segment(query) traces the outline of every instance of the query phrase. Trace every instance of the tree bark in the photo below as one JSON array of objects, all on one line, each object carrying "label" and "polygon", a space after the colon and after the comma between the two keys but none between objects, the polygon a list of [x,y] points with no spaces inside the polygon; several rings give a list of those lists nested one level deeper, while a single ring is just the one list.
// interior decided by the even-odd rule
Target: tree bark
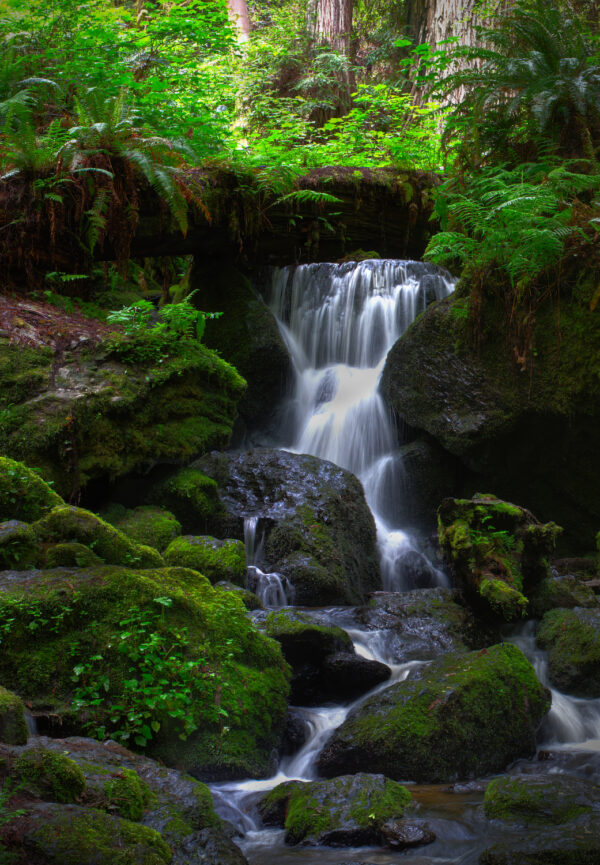
[{"label": "tree bark", "polygon": [[329,43],[336,50],[343,52],[346,56],[350,57],[350,41],[352,32],[353,6],[353,0],[317,0],[313,13],[312,29],[315,39]]},{"label": "tree bark", "polygon": [[237,33],[238,43],[246,42],[249,40],[250,28],[250,22],[247,3],[247,0],[228,0],[227,4],[229,20]]}]

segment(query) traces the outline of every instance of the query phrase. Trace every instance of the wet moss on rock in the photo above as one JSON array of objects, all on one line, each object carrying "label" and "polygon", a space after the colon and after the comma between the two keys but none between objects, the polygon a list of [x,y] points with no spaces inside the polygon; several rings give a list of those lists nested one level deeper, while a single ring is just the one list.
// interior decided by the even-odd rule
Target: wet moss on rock
[{"label": "wet moss on rock", "polygon": [[26,750],[17,758],[11,772],[11,776],[19,783],[23,784],[29,792],[48,800],[60,803],[73,803],[81,796],[86,786],[85,777],[77,764],[67,756],[40,747]]},{"label": "wet moss on rock", "polygon": [[151,547],[162,553],[173,540],[181,534],[181,525],[174,515],[161,507],[147,506],[139,506],[133,509],[128,509],[118,505],[112,505],[103,514],[104,519],[136,543]]},{"label": "wet moss on rock", "polygon": [[53,508],[64,504],[63,500],[40,476],[37,472],[23,464],[5,456],[0,456],[0,520],[18,520],[26,522],[32,522],[40,518]]},{"label": "wet moss on rock", "polygon": [[548,825],[566,823],[591,812],[593,807],[600,809],[600,786],[578,778],[556,775],[528,775],[522,776],[504,776],[493,780],[486,789],[484,800],[484,812],[489,819],[497,819],[507,822]]},{"label": "wet moss on rock", "polygon": [[219,498],[217,483],[198,469],[189,467],[180,470],[154,486],[147,495],[148,501],[165,507],[174,513],[186,533],[210,533],[228,517],[227,513]]},{"label": "wet moss on rock", "polygon": [[25,717],[25,708],[21,699],[15,694],[0,686],[0,741],[12,745],[21,745],[27,743],[28,733]]},{"label": "wet moss on rock", "polygon": [[243,542],[233,539],[219,540],[209,536],[193,536],[187,535],[177,538],[171,542],[164,554],[165,561],[168,565],[185,567],[194,569],[205,575],[213,584],[223,580],[229,581],[240,586],[244,586],[246,581],[246,563],[245,548]]},{"label": "wet moss on rock", "polygon": [[600,609],[573,608],[551,610],[544,616],[537,635],[537,644],[548,651],[548,671],[551,683],[560,690],[579,697],[592,698],[600,697]]},{"label": "wet moss on rock", "polygon": [[33,566],[37,557],[37,541],[35,532],[28,524],[17,520],[10,520],[0,524],[0,569],[10,569],[14,568],[23,569]]},{"label": "wet moss on rock", "polygon": [[43,566],[50,569],[54,568],[69,567],[91,567],[104,564],[104,560],[99,556],[87,545],[74,541],[70,542],[58,543],[47,548],[43,562]]}]

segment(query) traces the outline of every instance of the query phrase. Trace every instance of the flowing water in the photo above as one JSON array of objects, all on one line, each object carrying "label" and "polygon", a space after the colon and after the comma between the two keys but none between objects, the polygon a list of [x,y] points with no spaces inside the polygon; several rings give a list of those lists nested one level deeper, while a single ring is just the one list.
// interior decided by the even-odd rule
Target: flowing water
[{"label": "flowing water", "polygon": [[[376,522],[383,584],[388,592],[415,588],[414,570],[409,564],[419,552],[417,540],[398,523],[399,499],[406,489],[394,422],[377,389],[387,352],[428,302],[448,296],[454,285],[450,275],[422,263],[372,260],[356,264],[315,264],[279,270],[274,276],[271,304],[294,363],[293,390],[281,413],[280,446],[290,451],[313,454],[349,469],[360,478]],[[305,745],[294,756],[283,758],[273,778],[211,785],[217,810],[245,835],[238,841],[252,865],[338,865],[343,862],[387,865],[398,861],[398,853],[376,849],[286,848],[282,831],[262,828],[254,805],[262,794],[288,779],[314,780],[316,760],[329,735],[367,695],[351,704],[298,709],[308,733]],[[481,788],[469,787],[457,794],[437,785],[411,788],[437,838],[434,844],[401,853],[413,865],[476,864],[480,853],[499,832],[483,818]],[[598,750],[600,731],[600,701],[578,700],[553,691],[553,706],[540,733],[541,746],[563,749],[555,770],[590,774],[589,750]],[[308,612],[319,620],[346,628],[359,655],[388,664],[393,673],[381,689],[410,676],[424,661],[395,664],[389,632],[358,628],[348,607]],[[280,575],[261,571],[262,541],[255,518],[244,522],[250,585],[268,608],[293,604],[293,587]],[[547,683],[545,655],[536,649],[533,623],[507,635],[530,657],[542,682]],[[445,585],[445,575],[429,564],[419,569],[421,585]]]}]

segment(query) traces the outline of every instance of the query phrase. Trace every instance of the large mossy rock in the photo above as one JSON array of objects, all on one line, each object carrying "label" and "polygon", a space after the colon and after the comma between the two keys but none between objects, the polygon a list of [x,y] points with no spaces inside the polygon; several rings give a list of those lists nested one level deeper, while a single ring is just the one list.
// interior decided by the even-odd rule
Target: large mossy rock
[{"label": "large mossy rock", "polygon": [[365,606],[358,608],[355,614],[359,623],[370,630],[386,631],[386,651],[388,659],[398,664],[414,660],[431,660],[449,652],[467,651],[493,644],[499,637],[497,630],[483,625],[468,608],[458,602],[458,594],[456,590],[439,587],[400,593],[375,593]]},{"label": "large mossy rock", "polygon": [[120,505],[111,505],[103,514],[105,520],[117,528],[136,543],[151,547],[162,553],[175,538],[181,535],[182,526],[173,514],[163,508],[150,506],[139,506],[133,509],[128,509]]},{"label": "large mossy rock", "polygon": [[221,531],[220,537],[243,536],[243,519],[229,514],[220,500],[217,483],[197,468],[185,467],[153,483],[146,492],[146,501],[167,508],[172,511],[180,523],[184,533],[192,535],[205,535]]},{"label": "large mossy rock", "polygon": [[524,617],[528,611],[528,591],[549,574],[547,557],[553,552],[556,537],[560,530],[554,523],[540,524],[528,510],[490,495],[477,494],[471,499],[445,499],[438,509],[438,530],[440,545],[455,582],[481,611],[509,622]]},{"label": "large mossy rock", "polygon": [[576,575],[561,575],[552,568],[550,575],[530,592],[530,614],[535,618],[541,618],[549,611],[556,608],[568,608],[579,607],[600,609],[600,599],[595,593],[593,588]]},{"label": "large mossy rock", "polygon": [[480,776],[503,769],[519,756],[529,756],[535,753],[535,733],[550,704],[549,692],[538,682],[532,666],[517,647],[505,643],[464,655],[449,655],[424,668],[420,676],[394,685],[368,699],[352,712],[334,734],[321,753],[318,763],[321,773],[328,777],[348,772],[365,771],[381,771],[396,779],[423,782],[443,782]]},{"label": "large mossy rock", "polygon": [[232,265],[222,261],[215,267],[198,258],[191,275],[190,287],[198,289],[197,302],[203,311],[223,312],[222,317],[210,323],[203,338],[209,347],[217,350],[224,359],[235,367],[248,383],[248,388],[238,404],[239,416],[248,430],[268,428],[281,401],[292,373],[290,357],[273,314],[263,300],[253,289],[247,278]]},{"label": "large mossy rock", "polygon": [[[67,497],[79,491],[89,480],[100,479],[107,481],[159,463],[183,463],[200,454],[228,444],[236,415],[236,404],[244,390],[244,382],[235,369],[201,343],[186,342],[178,352],[164,358],[159,354],[124,363],[103,346],[88,345],[65,351],[44,347],[27,349],[2,338],[0,342],[0,410],[4,411],[0,432],[0,449],[3,454],[39,468],[45,479],[54,481],[58,492]],[[40,514],[11,514],[29,521]],[[75,332],[82,322],[71,322]]]},{"label": "large mossy rock", "polygon": [[[100,731],[117,738],[129,737],[150,754],[204,779],[266,775],[273,769],[273,749],[277,747],[285,721],[289,672],[277,643],[257,631],[247,617],[241,600],[233,593],[214,588],[197,572],[180,568],[138,571],[114,567],[0,573],[0,619],[12,619],[3,633],[0,660],[0,680],[33,705],[35,714],[61,718],[65,732]],[[129,712],[147,712],[145,725],[129,726]],[[141,647],[149,641],[154,651],[150,657]],[[135,683],[144,679],[145,690]]]},{"label": "large mossy rock", "polygon": [[0,460],[0,521],[18,520],[25,522],[32,522],[40,518],[53,508],[64,504],[63,499],[42,479],[37,471],[26,466],[21,462],[2,456]]},{"label": "large mossy rock", "polygon": [[579,697],[590,698],[600,698],[600,609],[576,608],[570,609],[554,609],[545,614],[537,635],[537,644],[548,651],[548,670],[550,681],[557,689]]},{"label": "large mossy rock", "polygon": [[590,550],[600,519],[600,438],[597,433],[600,416],[600,317],[589,312],[597,283],[589,270],[575,287],[539,305],[529,322],[530,334],[524,345],[508,331],[517,319],[507,314],[500,290],[496,295],[486,289],[481,320],[477,326],[477,339],[473,339],[473,318],[478,310],[471,310],[468,283],[458,288],[454,295],[429,307],[389,352],[382,378],[382,390],[391,408],[410,425],[429,434],[462,464],[467,496],[476,488],[493,489],[502,497],[523,503],[545,520],[554,519],[566,529],[565,541]]},{"label": "large mossy rock", "polygon": [[282,574],[293,584],[296,604],[314,606],[332,603],[356,603],[362,601],[365,593],[381,587],[374,520],[365,500],[362,486],[354,475],[328,461],[269,448],[259,448],[251,451],[233,454],[213,453],[198,460],[191,467],[213,478],[218,487],[219,498],[229,515],[221,527],[217,517],[211,534],[226,538],[236,517],[241,531],[244,517],[258,518],[258,535],[264,535],[264,562],[259,563],[263,569]]},{"label": "large mossy rock", "polygon": [[31,527],[40,543],[62,545],[73,542],[83,545],[108,564],[128,565],[141,568],[159,567],[164,564],[161,556],[155,549],[135,543],[120,531],[91,512],[77,507],[64,505],[54,508]]},{"label": "large mossy rock", "polygon": [[[245,860],[239,849],[229,838],[220,819],[215,812],[210,791],[205,785],[186,774],[167,768],[144,756],[136,754],[113,742],[102,743],[86,738],[74,737],[63,739],[32,737],[26,747],[0,746],[0,777],[14,789],[21,809],[27,813],[31,807],[36,821],[36,801],[80,805],[82,810],[63,809],[62,815],[82,820],[86,814],[118,837],[123,824],[118,819],[112,822],[106,820],[106,815],[142,824],[154,831],[169,848],[173,865],[245,865]],[[7,827],[7,846],[15,853],[27,845],[28,834],[20,838],[20,822],[17,814]],[[76,861],[78,837],[76,832],[71,846],[66,835],[61,845],[67,862]],[[62,834],[61,810],[55,808],[50,812],[52,825],[56,824]],[[120,862],[119,853],[102,851],[111,858],[94,861]]]},{"label": "large mossy rock", "polygon": [[411,801],[411,795],[406,788],[380,774],[357,773],[325,781],[283,783],[275,788],[259,803],[259,810],[268,823],[283,826],[286,831],[285,839],[287,844],[321,844],[333,846],[361,846],[381,843],[381,828],[388,821],[401,818]]},{"label": "large mossy rock", "polygon": [[518,834],[492,846],[481,855],[479,862],[483,865],[598,865],[600,861],[600,786],[587,780],[561,775],[528,775],[521,776],[506,776],[493,780],[485,792],[484,811],[488,818],[507,824],[509,829],[518,828]]}]

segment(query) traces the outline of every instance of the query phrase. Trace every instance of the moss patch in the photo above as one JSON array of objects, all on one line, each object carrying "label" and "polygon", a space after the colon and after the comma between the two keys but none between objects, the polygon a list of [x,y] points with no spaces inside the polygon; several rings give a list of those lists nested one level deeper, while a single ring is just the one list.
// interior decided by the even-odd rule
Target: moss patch
[{"label": "moss patch", "polygon": [[600,697],[600,610],[576,608],[552,610],[545,615],[537,635],[537,644],[548,651],[549,676],[552,683],[560,690],[580,697],[593,698]]},{"label": "moss patch", "polygon": [[13,745],[21,745],[27,743],[28,733],[24,712],[24,706],[22,700],[15,694],[0,686],[0,741]]},{"label": "moss patch", "polygon": [[130,510],[118,505],[113,505],[104,514],[105,519],[132,540],[137,543],[152,547],[162,553],[167,547],[181,532],[181,525],[175,516],[164,508],[148,506],[140,506]]},{"label": "moss patch", "polygon": [[487,787],[484,800],[484,808],[486,816],[491,819],[531,824],[559,824],[566,823],[592,811],[592,801],[600,805],[600,786],[576,778],[556,776],[528,776],[505,776],[493,780]]},{"label": "moss patch", "polygon": [[54,507],[64,504],[62,498],[54,492],[48,484],[41,478],[37,472],[21,463],[3,456],[0,459],[0,520],[21,520],[27,522],[32,522],[40,518]]},{"label": "moss patch", "polygon": [[165,552],[165,560],[168,565],[187,567],[198,571],[206,576],[213,584],[221,580],[225,580],[241,586],[245,586],[246,578],[246,560],[244,544],[238,540],[220,540],[207,536],[184,536],[173,540]]},{"label": "moss patch", "polygon": [[16,761],[11,774],[25,785],[30,792],[59,803],[71,803],[76,801],[84,791],[86,783],[84,775],[78,765],[72,760],[64,755],[42,748],[36,748],[25,751]]}]

